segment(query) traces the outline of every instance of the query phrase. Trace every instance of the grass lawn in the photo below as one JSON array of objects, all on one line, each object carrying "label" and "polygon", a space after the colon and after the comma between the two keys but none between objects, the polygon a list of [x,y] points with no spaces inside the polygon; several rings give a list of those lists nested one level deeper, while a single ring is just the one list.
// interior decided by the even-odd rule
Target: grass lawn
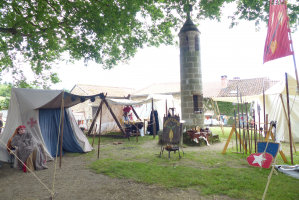
[{"label": "grass lawn", "polygon": [[[135,137],[131,138],[131,141],[104,137],[101,138],[100,159],[91,163],[90,166],[96,173],[100,173],[117,178],[132,179],[140,183],[161,185],[167,188],[194,189],[199,190],[202,195],[226,195],[233,198],[246,199],[261,199],[263,195],[268,179],[270,169],[262,169],[249,166],[246,159],[249,155],[232,153],[237,150],[232,148],[232,141],[229,145],[225,154],[221,153],[229,134],[231,128],[226,127],[224,136],[219,127],[210,128],[214,134],[219,134],[221,143],[215,143],[208,147],[187,147],[183,148],[186,153],[179,159],[177,154],[171,154],[170,160],[166,154],[161,157],[156,156],[160,153],[160,145],[148,146],[148,143],[158,144],[158,136],[154,140],[152,136],[138,137],[138,144]],[[266,197],[266,199],[299,199],[299,180],[278,172],[278,176],[273,173]],[[283,143],[282,146],[288,160],[286,164],[290,164],[289,148],[288,143]],[[94,142],[95,151],[86,155],[89,157],[96,156],[97,152],[98,137]],[[294,155],[294,164],[299,164],[299,152]],[[277,164],[285,164],[278,153],[277,158]],[[112,143],[117,141],[123,141],[124,143],[120,145],[113,145]],[[222,149],[211,150],[216,145],[221,145]],[[90,137],[88,142],[92,143],[93,138]],[[203,148],[206,150],[197,150]]]}]

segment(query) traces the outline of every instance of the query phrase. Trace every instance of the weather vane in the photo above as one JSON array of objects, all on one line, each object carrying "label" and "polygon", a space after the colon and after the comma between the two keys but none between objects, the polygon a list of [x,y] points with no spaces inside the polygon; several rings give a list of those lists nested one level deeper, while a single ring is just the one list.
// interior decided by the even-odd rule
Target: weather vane
[{"label": "weather vane", "polygon": [[190,18],[190,13],[192,10],[192,5],[190,4],[188,4],[189,8],[187,12],[187,17]]}]

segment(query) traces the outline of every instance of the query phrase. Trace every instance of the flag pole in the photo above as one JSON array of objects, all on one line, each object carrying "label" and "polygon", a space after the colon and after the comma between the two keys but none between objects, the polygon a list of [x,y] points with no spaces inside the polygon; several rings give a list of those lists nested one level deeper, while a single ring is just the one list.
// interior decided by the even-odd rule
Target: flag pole
[{"label": "flag pole", "polygon": [[[297,83],[297,87],[299,90],[298,85],[299,87],[298,74],[296,65],[295,54],[292,40],[290,23],[290,22],[291,21],[287,20],[288,32],[289,38],[291,42],[290,43],[291,49],[293,53],[293,61],[295,70],[295,74]],[[286,14],[288,18],[289,18],[289,17],[287,13],[287,8],[288,10],[286,3],[286,1],[284,1],[284,3],[286,7]]]}]

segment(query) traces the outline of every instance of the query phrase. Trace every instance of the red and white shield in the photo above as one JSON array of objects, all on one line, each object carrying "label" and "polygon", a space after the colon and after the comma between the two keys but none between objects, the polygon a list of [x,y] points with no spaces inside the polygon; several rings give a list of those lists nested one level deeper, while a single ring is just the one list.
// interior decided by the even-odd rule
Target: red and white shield
[{"label": "red and white shield", "polygon": [[248,158],[247,156],[247,160],[249,165],[257,167],[270,168],[273,161],[273,156],[271,154],[267,153],[266,152],[263,156],[263,153],[253,153],[255,154],[251,154]]}]

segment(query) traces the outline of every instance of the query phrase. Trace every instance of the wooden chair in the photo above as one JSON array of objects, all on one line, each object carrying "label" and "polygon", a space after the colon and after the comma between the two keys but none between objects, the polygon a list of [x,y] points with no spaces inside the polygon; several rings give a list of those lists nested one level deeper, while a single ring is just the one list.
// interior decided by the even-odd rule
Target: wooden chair
[{"label": "wooden chair", "polygon": [[[9,163],[11,164],[11,168],[19,168],[21,164],[19,160],[15,157],[17,156],[18,158],[18,148],[16,147],[14,147],[10,154],[10,159]],[[32,171],[36,171],[35,170],[34,162],[36,154],[36,150],[34,150],[29,156],[26,160],[26,164],[28,168]],[[29,170],[26,170],[26,172],[29,172]]]}]

